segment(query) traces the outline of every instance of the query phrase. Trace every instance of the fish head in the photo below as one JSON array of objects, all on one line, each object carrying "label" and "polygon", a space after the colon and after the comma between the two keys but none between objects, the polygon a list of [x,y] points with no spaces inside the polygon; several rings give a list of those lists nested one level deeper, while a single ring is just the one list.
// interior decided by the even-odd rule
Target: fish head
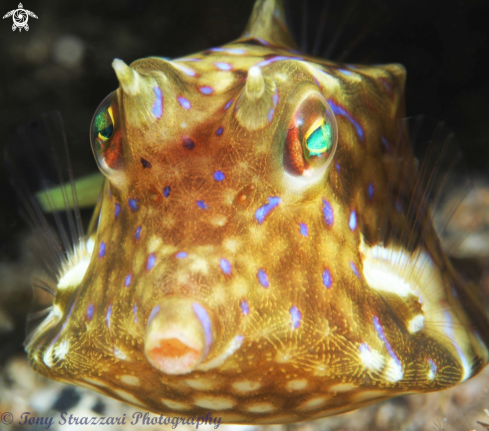
[{"label": "fish head", "polygon": [[[266,40],[252,31],[230,44],[171,61],[155,57],[139,60],[128,66],[118,59],[112,63],[121,86],[98,107],[91,128],[92,147],[100,170],[106,176],[96,233],[81,247],[80,258],[60,274],[53,308],[28,345],[29,355],[36,370],[52,378],[84,386],[160,414],[204,415],[210,411],[231,423],[285,423],[339,413],[397,395],[446,388],[471,376],[487,362],[488,351],[463,308],[455,306],[463,287],[446,259],[427,215],[412,235],[406,236],[409,212],[398,210],[405,202],[392,202],[392,189],[407,191],[406,198],[414,196],[416,164],[410,150],[401,145],[405,71],[401,65],[350,66],[303,55],[271,36]],[[408,170],[395,168],[401,159]]]}]

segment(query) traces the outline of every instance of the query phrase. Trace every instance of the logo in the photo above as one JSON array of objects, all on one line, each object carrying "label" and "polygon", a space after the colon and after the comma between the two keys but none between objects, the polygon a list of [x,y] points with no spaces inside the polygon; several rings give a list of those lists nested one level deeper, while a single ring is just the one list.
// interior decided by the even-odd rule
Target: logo
[{"label": "logo", "polygon": [[26,32],[29,30],[28,21],[29,16],[37,19],[38,18],[33,12],[24,9],[22,4],[20,2],[17,9],[9,12],[3,16],[3,19],[7,18],[11,16],[13,17],[13,23],[12,30],[14,31],[18,28],[20,33],[23,28]]}]

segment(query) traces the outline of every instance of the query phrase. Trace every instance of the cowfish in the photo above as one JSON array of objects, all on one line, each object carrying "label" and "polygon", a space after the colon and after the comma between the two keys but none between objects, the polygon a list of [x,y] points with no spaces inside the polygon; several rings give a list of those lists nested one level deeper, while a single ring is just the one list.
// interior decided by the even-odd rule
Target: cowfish
[{"label": "cowfish", "polygon": [[91,143],[96,162],[105,179],[93,220],[94,227],[62,262],[53,280],[42,287],[52,299],[25,344],[31,366],[40,374],[59,381],[88,388],[160,415],[203,416],[210,412],[224,423],[289,423],[338,414],[399,395],[435,391],[453,386],[477,374],[488,363],[489,318],[471,283],[457,273],[441,245],[427,200],[430,174],[414,156],[401,121],[405,115],[404,98],[405,68],[398,64],[369,66],[338,63],[299,52],[287,28],[281,0],[257,0],[245,32],[234,42],[174,60],[151,56],[128,65],[118,58],[111,63],[121,85],[100,104],[91,124]]}]

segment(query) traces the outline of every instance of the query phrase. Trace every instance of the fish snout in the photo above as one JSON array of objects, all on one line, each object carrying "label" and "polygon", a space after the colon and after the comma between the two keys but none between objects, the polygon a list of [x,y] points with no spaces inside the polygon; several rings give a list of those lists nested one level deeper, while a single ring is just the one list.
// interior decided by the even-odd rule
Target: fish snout
[{"label": "fish snout", "polygon": [[199,302],[191,298],[174,295],[164,298],[154,307],[149,317],[146,330],[144,350],[147,358],[151,365],[164,373],[174,375],[186,374],[194,370],[207,357],[217,335],[214,314]]}]

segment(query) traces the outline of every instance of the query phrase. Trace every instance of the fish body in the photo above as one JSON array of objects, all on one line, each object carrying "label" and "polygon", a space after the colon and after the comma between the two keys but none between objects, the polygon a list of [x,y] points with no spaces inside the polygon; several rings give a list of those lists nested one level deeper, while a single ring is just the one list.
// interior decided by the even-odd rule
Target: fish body
[{"label": "fish body", "polygon": [[100,105],[92,124],[92,144],[99,168],[106,177],[95,232],[82,242],[59,271],[52,308],[25,344],[31,364],[40,373],[54,379],[83,386],[160,414],[198,416],[211,412],[227,423],[287,423],[337,414],[401,394],[433,391],[450,387],[478,373],[488,361],[489,319],[467,286],[454,271],[442,249],[429,214],[416,191],[420,172],[399,123],[404,115],[405,70],[401,65],[347,66],[297,52],[285,26],[281,5],[271,0],[258,0],[246,32],[236,42],[171,61],[156,57],[139,60],[128,66],[116,59],[113,64],[121,86]]}]

